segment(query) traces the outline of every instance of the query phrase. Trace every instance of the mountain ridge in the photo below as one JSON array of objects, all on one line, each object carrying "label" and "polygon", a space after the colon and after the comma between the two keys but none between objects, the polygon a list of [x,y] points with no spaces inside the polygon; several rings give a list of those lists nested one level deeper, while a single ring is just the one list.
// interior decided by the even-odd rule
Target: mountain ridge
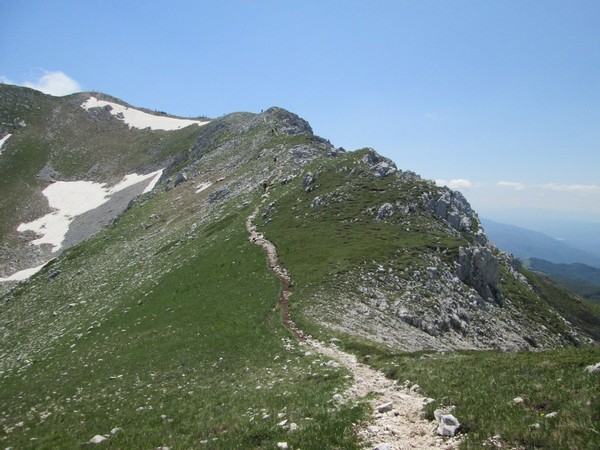
[{"label": "mountain ridge", "polygon": [[[22,176],[33,181],[50,160],[55,181],[38,181],[30,194],[19,196],[16,184],[0,184],[0,193],[9,193],[16,209],[31,198],[45,199],[41,192],[50,182],[90,180],[115,184],[129,173],[164,170],[151,191],[131,198],[98,232],[55,255],[35,276],[9,287],[1,298],[0,397],[6,406],[0,414],[6,445],[72,448],[99,434],[108,434],[112,445],[121,448],[160,447],[272,448],[284,441],[294,448],[360,448],[353,427],[368,416],[364,405],[336,400],[350,385],[347,371],[299,343],[279,321],[281,284],[267,269],[262,249],[251,242],[246,223],[256,208],[255,229],[273,244],[290,278],[289,314],[302,331],[323,342],[359,343],[373,353],[419,351],[436,355],[458,349],[540,350],[563,347],[588,360],[596,354],[584,350],[600,339],[600,316],[570,293],[521,268],[517,260],[499,250],[487,239],[478,217],[462,195],[401,169],[371,148],[348,152],[315,135],[307,121],[281,108],[272,107],[259,114],[236,113],[176,131],[134,130],[103,108],[84,110],[77,101],[66,106],[59,101],[44,111],[71,111],[73,115],[49,120],[41,117],[47,97],[40,97],[40,116],[28,123],[19,139],[10,138],[0,161],[26,162],[36,147],[23,145],[27,140],[45,145],[44,158]],[[12,253],[27,261],[36,260],[18,252],[37,236],[15,232],[23,216],[30,220],[50,211],[46,204],[9,217],[2,240],[4,265],[13,267]],[[77,159],[77,147],[92,142],[80,152],[90,159]],[[121,427],[124,431],[109,435],[108,430]],[[100,156],[89,149],[108,149]],[[64,165],[65,154],[76,162]]]}]

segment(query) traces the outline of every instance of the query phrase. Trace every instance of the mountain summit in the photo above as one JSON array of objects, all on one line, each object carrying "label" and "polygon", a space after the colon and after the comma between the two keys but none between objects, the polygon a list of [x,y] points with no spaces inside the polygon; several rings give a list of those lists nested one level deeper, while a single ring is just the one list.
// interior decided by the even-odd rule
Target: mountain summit
[{"label": "mountain summit", "polygon": [[[307,121],[277,106],[260,113],[233,113],[217,119],[184,119],[137,108],[99,93],[83,93],[57,99],[29,89],[4,85],[0,87],[2,153],[0,157],[0,275],[4,292],[1,308],[2,356],[0,367],[3,384],[26,399],[4,412],[3,421],[17,420],[31,408],[53,414],[44,424],[91,413],[95,407],[85,392],[94,392],[101,414],[72,434],[82,440],[97,421],[122,423],[132,410],[153,430],[154,410],[165,408],[160,427],[176,428],[200,419],[192,410],[175,413],[166,392],[180,398],[242,392],[258,404],[301,401],[288,391],[277,391],[278,380],[291,376],[310,391],[316,379],[331,396],[343,381],[338,372],[329,379],[328,366],[313,366],[289,330],[321,339],[357,339],[397,351],[472,349],[529,350],[583,345],[600,339],[600,320],[579,298],[522,269],[516,259],[498,250],[486,235],[476,214],[462,195],[406,171],[368,147],[350,153],[315,135]],[[285,271],[285,302],[277,304],[280,280],[268,271],[256,240],[272,244],[280,272]],[[227,442],[236,433],[208,420],[196,441],[180,440],[194,448],[206,433]],[[42,391],[51,383],[66,385],[43,400],[25,391],[26,380]],[[220,374],[225,385],[204,390],[205,379]],[[295,325],[283,328],[274,311],[283,310]],[[235,414],[270,415],[248,404]],[[359,413],[348,405],[337,421]],[[307,421],[305,427],[316,436],[320,433]],[[67,398],[80,406],[66,409]],[[250,427],[260,443],[260,428]],[[152,445],[162,442],[152,434]]]}]

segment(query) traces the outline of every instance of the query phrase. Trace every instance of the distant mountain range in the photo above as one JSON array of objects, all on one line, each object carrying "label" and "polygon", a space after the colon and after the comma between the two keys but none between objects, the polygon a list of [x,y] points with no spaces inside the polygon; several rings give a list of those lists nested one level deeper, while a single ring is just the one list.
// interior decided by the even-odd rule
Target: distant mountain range
[{"label": "distant mountain range", "polygon": [[[577,247],[569,242],[550,237],[546,234],[512,225],[505,224],[482,218],[481,221],[487,234],[499,248],[521,259],[534,258],[542,259],[555,264],[573,264],[577,263],[600,268],[600,255],[596,254],[594,250],[587,251],[577,248],[585,243],[578,243]],[[588,247],[593,250],[594,245]]]},{"label": "distant mountain range", "polygon": [[584,297],[600,301],[600,269],[583,264],[578,263],[570,264],[556,264],[537,258],[525,259],[525,264],[527,268],[546,275],[555,281],[560,283]]}]

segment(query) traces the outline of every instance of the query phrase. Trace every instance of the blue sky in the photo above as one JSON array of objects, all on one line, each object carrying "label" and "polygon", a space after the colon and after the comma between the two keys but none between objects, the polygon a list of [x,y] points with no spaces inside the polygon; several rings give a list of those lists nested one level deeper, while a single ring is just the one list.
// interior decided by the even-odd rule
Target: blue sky
[{"label": "blue sky", "polygon": [[394,160],[400,169],[413,171],[461,190],[480,214],[491,218],[525,216],[600,221],[600,1],[561,1],[327,1],[105,1],[101,2],[0,0],[0,76],[3,81],[45,89],[99,90],[136,105],[185,116],[206,115],[213,118],[234,111],[258,111],[277,104],[308,119],[316,133],[349,150],[370,146]]}]

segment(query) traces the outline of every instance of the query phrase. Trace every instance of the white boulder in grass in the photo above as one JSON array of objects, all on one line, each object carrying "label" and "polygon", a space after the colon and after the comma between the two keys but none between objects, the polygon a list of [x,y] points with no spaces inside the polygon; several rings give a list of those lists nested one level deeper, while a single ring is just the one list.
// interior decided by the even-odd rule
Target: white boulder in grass
[{"label": "white boulder in grass", "polygon": [[585,370],[589,373],[600,372],[600,363],[596,363],[598,364],[587,366]]},{"label": "white boulder in grass", "polygon": [[94,437],[90,439],[89,443],[94,444],[98,444],[108,439],[104,436],[100,435],[95,435]]},{"label": "white boulder in grass", "polygon": [[460,424],[457,418],[450,414],[446,414],[441,410],[435,410],[434,415],[439,425],[437,431],[438,435],[451,437],[455,436],[460,428]]}]

